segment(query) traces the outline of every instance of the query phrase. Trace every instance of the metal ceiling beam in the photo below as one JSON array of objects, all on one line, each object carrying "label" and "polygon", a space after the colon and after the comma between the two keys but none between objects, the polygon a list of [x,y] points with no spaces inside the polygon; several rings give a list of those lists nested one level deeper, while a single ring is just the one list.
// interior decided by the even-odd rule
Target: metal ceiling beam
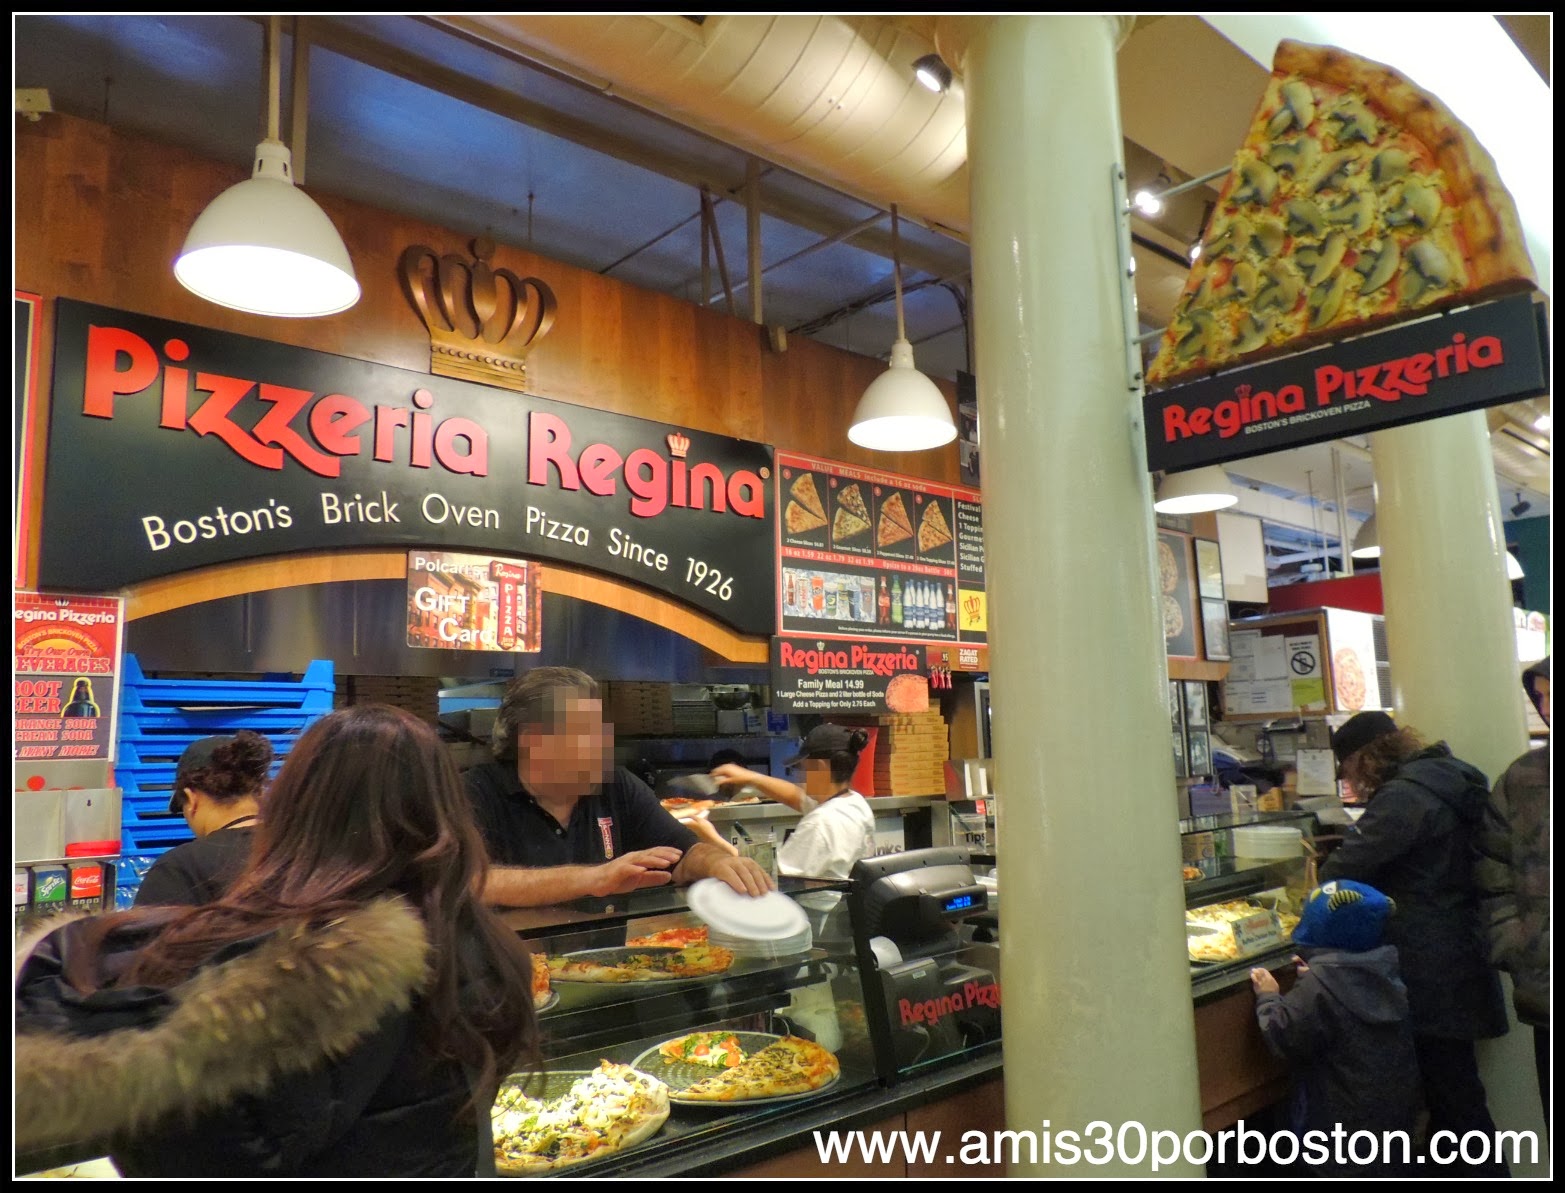
[{"label": "metal ceiling beam", "polygon": [[[316,50],[326,50],[480,108],[693,187],[705,184],[723,192],[739,189],[696,169],[680,156],[650,149],[644,141],[617,134],[591,122],[562,113],[505,89],[471,78],[383,40],[346,27],[328,18],[318,17],[311,21],[311,42]],[[837,236],[845,226],[842,217],[829,209],[763,192],[759,203],[762,213],[824,237]],[[904,243],[901,256],[908,267],[943,276],[965,269],[965,257],[942,254]],[[846,243],[888,259],[892,256],[889,235],[872,228],[847,239]],[[510,61],[527,61],[498,53],[491,46],[487,50]],[[693,130],[677,125],[686,136],[703,136]],[[739,152],[723,144],[722,148],[739,158]]]}]

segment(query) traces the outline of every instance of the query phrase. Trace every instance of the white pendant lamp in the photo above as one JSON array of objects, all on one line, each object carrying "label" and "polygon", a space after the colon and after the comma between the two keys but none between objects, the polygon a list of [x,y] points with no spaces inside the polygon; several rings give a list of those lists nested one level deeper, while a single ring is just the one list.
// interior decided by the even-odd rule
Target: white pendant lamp
[{"label": "white pendant lamp", "polygon": [[257,147],[252,177],[229,188],[212,201],[194,223],[173,268],[178,281],[193,293],[219,305],[256,314],[284,317],[311,317],[338,313],[356,304],[361,292],[346,247],[326,213],[294,184],[290,150],[279,140],[280,74],[280,18],[270,17],[268,56],[268,135]]},{"label": "white pendant lamp", "polygon": [[897,208],[892,206],[894,281],[898,336],[892,347],[888,369],[869,385],[858,403],[848,435],[852,443],[871,450],[903,452],[925,450],[945,445],[956,438],[957,430],[944,394],[930,379],[915,368],[911,343],[906,339],[901,291]]},{"label": "white pendant lamp", "polygon": [[1237,504],[1240,498],[1220,466],[1213,465],[1187,471],[1165,475],[1158,488],[1154,507],[1157,512],[1169,514],[1188,514],[1218,510]]},{"label": "white pendant lamp", "polygon": [[1379,560],[1381,553],[1375,516],[1373,513],[1361,526],[1354,538],[1351,553],[1352,559]]},{"label": "white pendant lamp", "polygon": [[1519,561],[1512,552],[1506,551],[1507,580],[1514,581],[1523,579],[1525,574]]}]

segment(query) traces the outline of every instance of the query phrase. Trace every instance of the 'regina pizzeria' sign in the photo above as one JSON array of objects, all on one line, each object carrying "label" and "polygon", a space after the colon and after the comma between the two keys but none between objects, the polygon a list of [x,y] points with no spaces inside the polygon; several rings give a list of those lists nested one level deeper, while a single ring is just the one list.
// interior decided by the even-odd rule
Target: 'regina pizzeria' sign
[{"label": "'regina pizzeria' sign", "polygon": [[621,576],[690,604],[743,633],[767,635],[775,628],[773,451],[769,446],[547,400],[528,395],[61,299],[56,303],[56,340],[38,582],[49,589],[102,592],[199,567],[295,552],[364,547],[425,548],[549,560]]},{"label": "'regina pizzeria' sign", "polygon": [[1395,327],[1300,354],[1158,391],[1144,398],[1148,468],[1153,471],[1177,471],[1274,452],[1520,400],[1548,392],[1542,307],[1521,295]]}]

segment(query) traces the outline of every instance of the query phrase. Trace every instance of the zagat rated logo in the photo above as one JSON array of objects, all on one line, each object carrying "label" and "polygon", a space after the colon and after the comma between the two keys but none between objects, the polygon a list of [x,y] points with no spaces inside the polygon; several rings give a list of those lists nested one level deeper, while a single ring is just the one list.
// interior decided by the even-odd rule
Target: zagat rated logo
[{"label": "zagat rated logo", "polygon": [[765,519],[765,468],[759,473],[741,469],[727,475],[715,462],[686,463],[692,440],[680,432],[671,433],[664,439],[670,453],[667,457],[647,447],[637,448],[623,456],[608,444],[592,443],[574,452],[572,431],[563,417],[536,410],[529,415],[527,483],[541,487],[554,483],[560,489],[610,497],[617,494],[621,480],[631,495],[629,509],[636,517],[654,518],[670,506]]}]

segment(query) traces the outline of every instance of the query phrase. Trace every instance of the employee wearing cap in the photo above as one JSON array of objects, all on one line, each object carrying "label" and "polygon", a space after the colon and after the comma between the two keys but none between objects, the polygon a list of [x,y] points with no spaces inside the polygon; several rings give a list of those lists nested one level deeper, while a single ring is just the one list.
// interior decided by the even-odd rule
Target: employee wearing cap
[{"label": "employee wearing cap", "polygon": [[851,781],[868,736],[863,730],[822,723],[805,736],[800,753],[788,762],[788,767],[803,765],[803,787],[785,779],[758,773],[728,762],[713,768],[711,776],[724,784],[750,784],[769,797],[805,815],[778,852],[778,869],[784,875],[839,879],[847,879],[855,862],[873,853],[874,815],[864,797],[852,789]]},{"label": "employee wearing cap", "polygon": [[546,905],[590,896],[605,897],[648,887],[715,877],[742,894],[758,895],[772,889],[771,877],[755,862],[703,841],[667,813],[649,787],[625,768],[612,766],[613,733],[605,721],[596,681],[577,669],[549,666],[530,671],[508,686],[496,719],[494,739],[497,762],[473,767],[464,776],[491,863],[483,894],[490,903],[514,907]]},{"label": "employee wearing cap", "polygon": [[[1501,986],[1487,959],[1473,871],[1476,843],[1488,794],[1488,781],[1477,769],[1453,756],[1446,743],[1427,744],[1412,728],[1400,727],[1383,711],[1355,714],[1331,739],[1341,777],[1367,807],[1353,830],[1319,870],[1321,882],[1344,879],[1372,885],[1396,902],[1397,914],[1387,922],[1385,941],[1398,949],[1426,1105],[1430,1113],[1429,1131],[1495,1131],[1477,1065],[1474,1040],[1502,1036],[1508,1027]],[[1504,1164],[1472,1169],[1472,1173],[1500,1174]]]},{"label": "employee wearing cap", "polygon": [[189,745],[179,760],[169,803],[170,814],[182,814],[197,837],[165,853],[146,873],[135,897],[134,906],[211,903],[224,894],[247,860],[260,808],[260,800],[274,754],[267,738],[245,729],[233,736],[208,736]]}]

